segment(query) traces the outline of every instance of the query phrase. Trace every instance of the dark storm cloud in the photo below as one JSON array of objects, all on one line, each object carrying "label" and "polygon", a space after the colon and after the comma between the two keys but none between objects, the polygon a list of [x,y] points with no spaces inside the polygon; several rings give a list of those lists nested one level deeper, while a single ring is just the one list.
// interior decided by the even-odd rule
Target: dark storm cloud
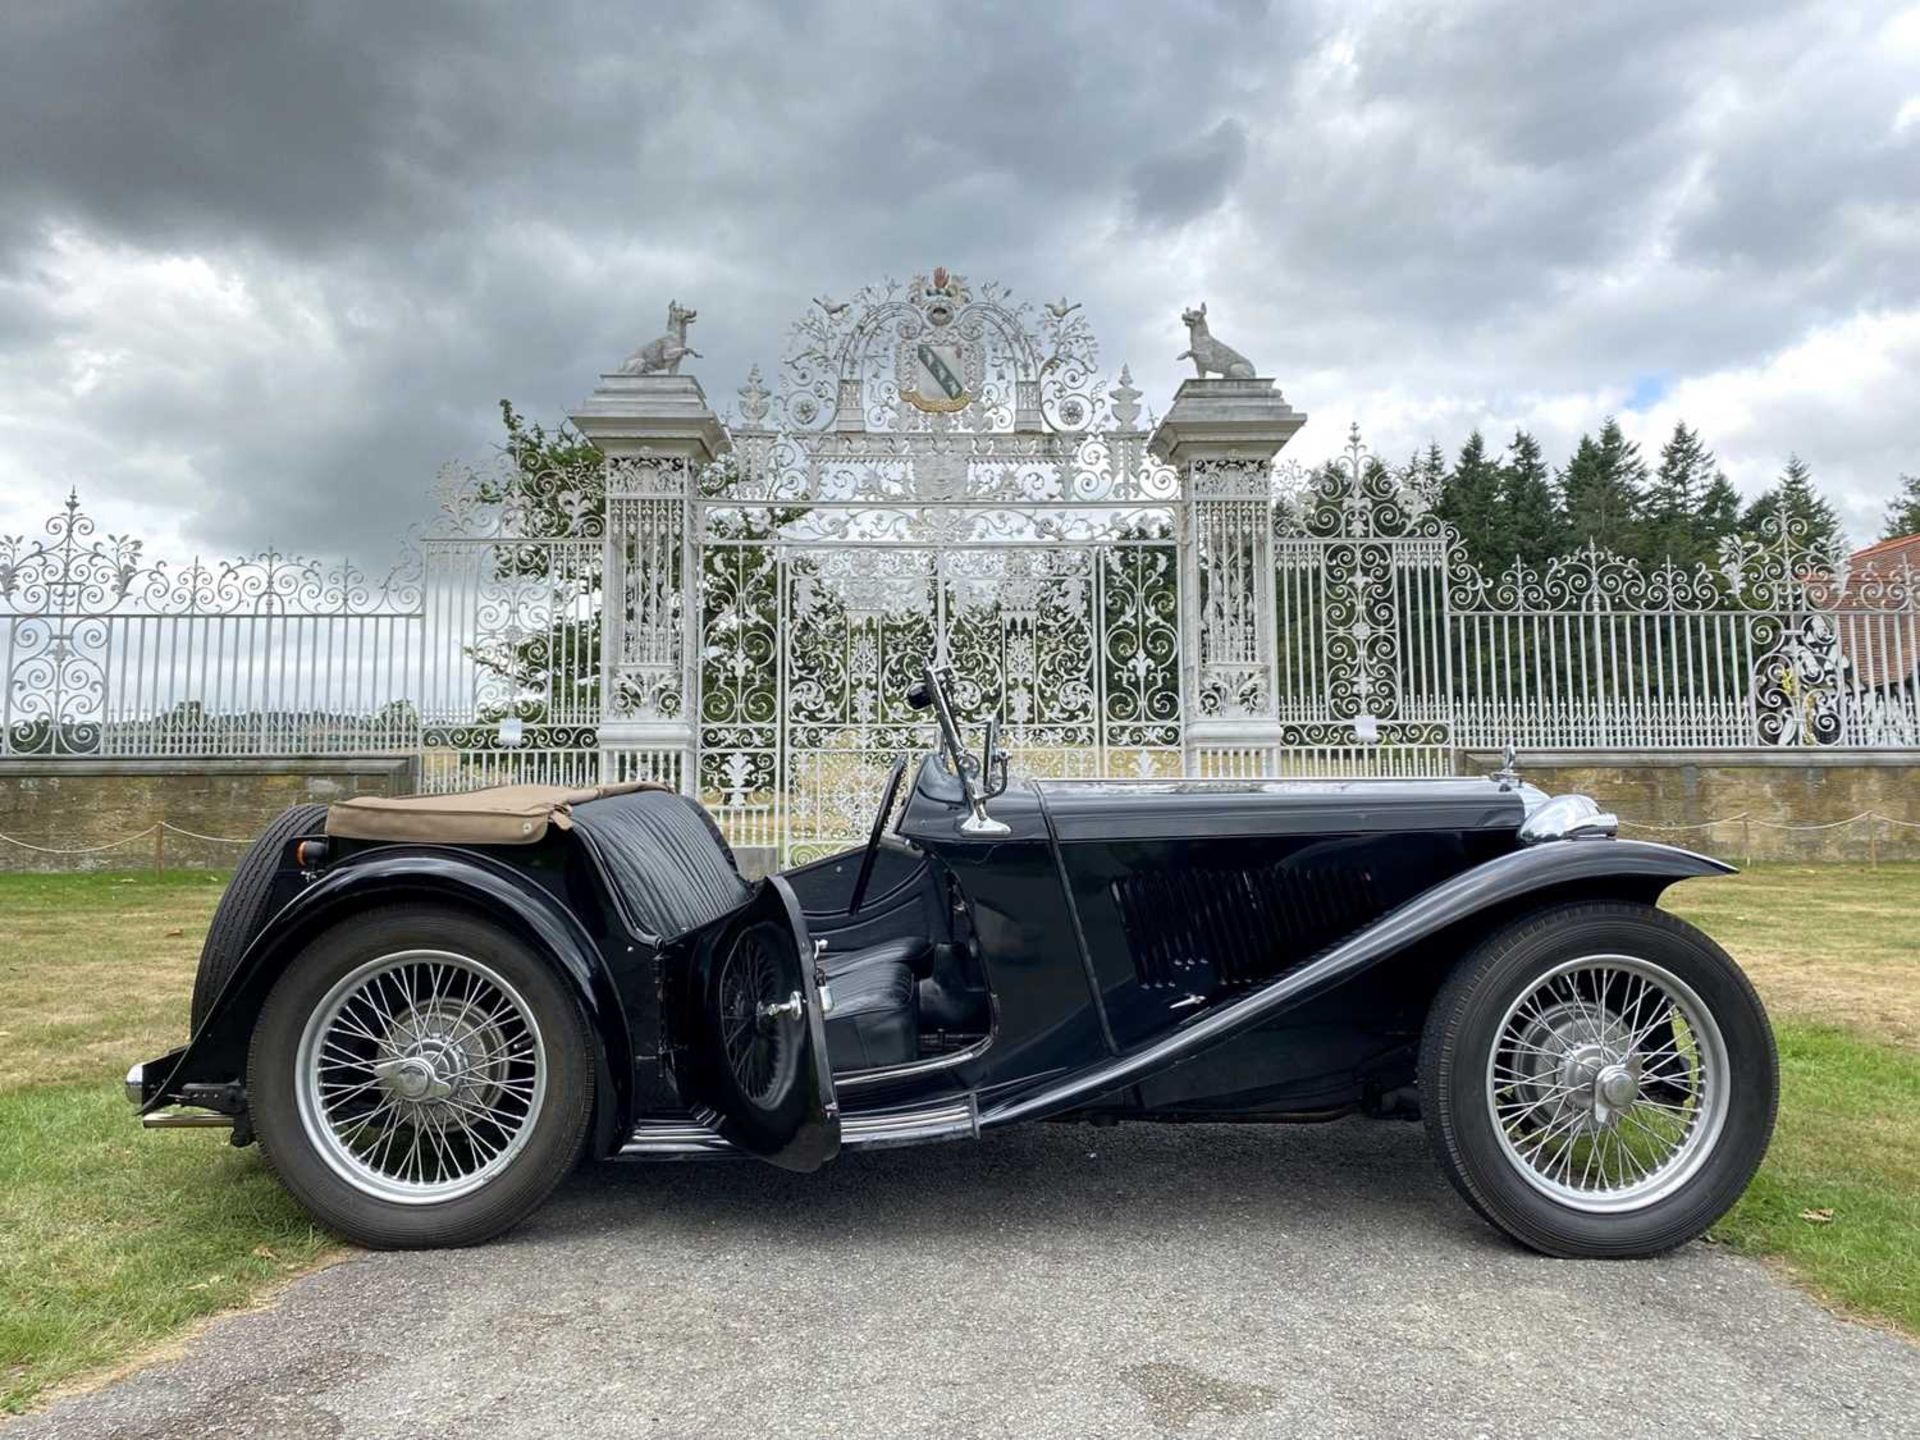
[{"label": "dark storm cloud", "polygon": [[1191,141],[1162,151],[1141,161],[1133,170],[1131,177],[1135,214],[1149,225],[1184,224],[1222,205],[1245,168],[1248,144],[1245,127],[1236,119],[1225,119]]},{"label": "dark storm cloud", "polygon": [[[1920,80],[1881,12],[1742,6],[877,6],[824,5],[88,4],[7,7],[0,23],[0,521],[78,481],[95,509],[144,504],[198,543],[379,550],[422,512],[427,479],[440,460],[485,450],[501,395],[551,420],[627,349],[657,333],[669,296],[698,304],[699,377],[722,407],[754,360],[772,373],[787,322],[812,297],[941,262],[1039,294],[1084,297],[1107,345],[1159,397],[1173,385],[1179,306],[1208,298],[1220,333],[1264,361],[1335,431],[1356,411],[1396,446],[1426,422],[1451,441],[1455,416],[1596,410],[1644,375],[1758,374],[1820,326],[1918,305],[1920,126],[1893,123]],[[1896,446],[1884,416],[1852,452],[1835,436],[1829,471],[1880,465]]]}]

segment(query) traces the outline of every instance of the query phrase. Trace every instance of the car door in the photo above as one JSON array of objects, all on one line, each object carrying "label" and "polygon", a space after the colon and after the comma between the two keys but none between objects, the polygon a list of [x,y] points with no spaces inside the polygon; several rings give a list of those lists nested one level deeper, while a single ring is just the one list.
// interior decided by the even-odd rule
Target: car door
[{"label": "car door", "polygon": [[790,887],[777,875],[759,882],[749,903],[725,919],[685,937],[662,955],[673,1068],[683,1099],[710,1113],[713,1127],[730,1142],[785,1168],[808,1172],[839,1153],[840,1124],[824,1029],[825,1004],[802,911]]}]

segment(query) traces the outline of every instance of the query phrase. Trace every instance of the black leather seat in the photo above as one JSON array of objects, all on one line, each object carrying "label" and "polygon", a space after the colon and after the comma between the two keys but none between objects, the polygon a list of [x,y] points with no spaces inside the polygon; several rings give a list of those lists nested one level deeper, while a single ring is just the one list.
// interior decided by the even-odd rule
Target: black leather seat
[{"label": "black leather seat", "polygon": [[918,984],[907,965],[885,962],[855,967],[828,982],[833,1004],[825,1022],[831,1068],[836,1072],[903,1064],[919,1058]]},{"label": "black leather seat", "polygon": [[[730,848],[703,808],[692,798],[666,791],[643,791],[599,799],[573,807],[572,822],[583,833],[638,927],[655,938],[670,939],[712,921],[745,903],[753,891],[740,875]],[[822,956],[834,1004],[825,1021],[830,1061],[835,1070],[863,1069],[909,1062],[919,1057],[918,977],[925,972],[930,948],[924,938],[911,938]]]},{"label": "black leather seat", "polygon": [[932,943],[924,937],[903,937],[856,949],[841,951],[828,950],[820,959],[820,967],[830,981],[840,975],[882,964],[905,965],[919,979],[930,973]]},{"label": "black leather seat", "polygon": [[832,1067],[836,1072],[908,1063],[919,1058],[919,980],[929,970],[931,943],[922,937],[906,937],[861,948],[821,954],[819,964],[833,999],[826,1026]]}]

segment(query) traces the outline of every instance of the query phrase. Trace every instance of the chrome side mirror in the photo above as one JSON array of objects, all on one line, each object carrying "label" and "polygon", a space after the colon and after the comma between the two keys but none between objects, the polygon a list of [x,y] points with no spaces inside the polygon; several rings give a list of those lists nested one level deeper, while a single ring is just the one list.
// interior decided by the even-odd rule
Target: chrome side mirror
[{"label": "chrome side mirror", "polygon": [[997,716],[987,720],[980,774],[982,799],[992,799],[1005,792],[1009,784],[1009,757],[999,744],[1001,724]]},{"label": "chrome side mirror", "polygon": [[1007,757],[999,745],[999,722],[997,718],[988,719],[977,785],[966,785],[966,793],[971,813],[960,822],[961,833],[971,836],[997,837],[1011,834],[1010,827],[986,814],[986,801],[1005,792],[1008,784]]}]

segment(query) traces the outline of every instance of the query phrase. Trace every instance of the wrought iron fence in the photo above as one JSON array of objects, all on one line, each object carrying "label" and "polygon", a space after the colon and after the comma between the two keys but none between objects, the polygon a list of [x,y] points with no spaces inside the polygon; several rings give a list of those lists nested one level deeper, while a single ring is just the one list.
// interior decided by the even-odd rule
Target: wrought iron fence
[{"label": "wrought iron fence", "polygon": [[1468,561],[1459,537],[1432,512],[1432,500],[1369,458],[1355,429],[1345,456],[1316,476],[1283,478],[1275,510],[1281,722],[1305,721],[1314,703],[1328,704],[1346,721],[1404,736],[1435,735],[1454,747],[1568,750],[1654,750],[1812,746],[1874,749],[1920,747],[1920,586],[1906,562],[1860,570],[1811,546],[1804,527],[1787,515],[1763,515],[1754,534],[1726,538],[1712,564],[1647,566],[1588,545],[1536,567],[1517,564],[1498,576],[1483,575]]},{"label": "wrought iron fence", "polygon": [[373,580],[349,563],[331,565],[270,550],[249,557],[174,567],[147,559],[137,537],[98,534],[72,494],[37,538],[0,536],[0,754],[46,756],[216,756],[389,753],[417,746],[421,580],[417,567],[406,562]]},{"label": "wrought iron fence", "polygon": [[[1451,766],[1450,749],[1621,750],[1781,747],[1920,749],[1920,588],[1906,567],[1852,573],[1820,562],[1790,529],[1729,542],[1715,567],[1647,569],[1589,547],[1540,567],[1483,577],[1417,496],[1396,492],[1354,505],[1345,465],[1308,491],[1277,490],[1264,573],[1229,577],[1264,607],[1235,621],[1218,602],[1182,620],[1183,524],[1176,496],[1075,507],[1085,527],[1067,538],[1056,528],[908,542],[860,535],[871,497],[811,495],[771,527],[764,493],[715,496],[700,506],[696,750],[681,763],[746,843],[828,842],[891,753],[927,739],[900,698],[922,657],[941,648],[962,673],[966,709],[1005,715],[1012,747],[1030,769],[1055,773],[1426,773]],[[0,756],[193,757],[419,754],[423,786],[440,790],[515,778],[590,783],[621,762],[600,755],[603,522],[596,477],[547,477],[571,519],[531,535],[528,498],[493,474],[447,490],[441,514],[385,577],[275,552],[171,568],[127,535],[101,535],[71,496],[38,539],[0,538]],[[1231,691],[1278,726],[1280,745],[1194,756],[1184,744],[1186,721]],[[1183,630],[1271,621],[1272,686],[1248,672],[1263,652],[1256,632],[1212,647],[1219,673],[1183,665]]]}]

